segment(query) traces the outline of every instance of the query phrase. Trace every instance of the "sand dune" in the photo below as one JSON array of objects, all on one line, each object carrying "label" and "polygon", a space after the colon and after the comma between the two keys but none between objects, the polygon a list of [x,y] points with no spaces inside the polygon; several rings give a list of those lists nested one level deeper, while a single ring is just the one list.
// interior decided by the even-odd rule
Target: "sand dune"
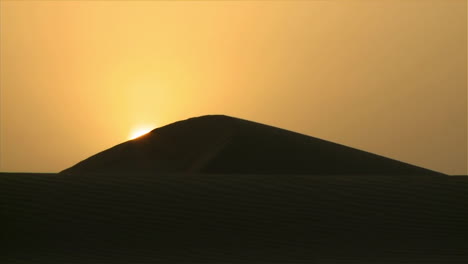
[{"label": "sand dune", "polygon": [[410,174],[443,175],[443,174],[366,152],[316,138],[269,126],[249,121],[221,115],[213,115],[194,118],[174,123],[154,130],[150,133],[140,138],[123,143],[93,156],[62,172],[65,173],[100,172],[161,172],[192,173],[214,173],[293,174],[323,175],[338,174]]},{"label": "sand dune", "polygon": [[0,174],[0,197],[3,246],[0,250],[1,263],[249,263],[422,263],[465,263],[468,258],[468,177],[414,176],[399,177],[376,175],[249,175],[215,174],[88,174],[67,175]]},{"label": "sand dune", "polygon": [[175,123],[155,130],[139,139],[126,142],[97,154],[58,174],[0,174],[0,200],[1,238],[5,245],[0,248],[0,263],[209,263],[310,263],[314,264],[365,263],[397,264],[402,263],[441,264],[468,263],[468,176],[452,177],[366,152],[288,131],[244,120],[223,116],[205,116]]}]

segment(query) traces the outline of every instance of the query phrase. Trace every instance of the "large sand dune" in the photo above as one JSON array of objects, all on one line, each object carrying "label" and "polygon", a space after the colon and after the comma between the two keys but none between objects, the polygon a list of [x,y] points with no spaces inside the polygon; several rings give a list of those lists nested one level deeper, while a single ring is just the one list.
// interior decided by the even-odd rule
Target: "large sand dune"
[{"label": "large sand dune", "polygon": [[293,174],[323,175],[338,174],[410,174],[443,175],[439,173],[387,158],[316,138],[261,124],[231,117],[219,115],[213,115],[194,118],[174,123],[154,130],[143,137],[123,143],[91,157],[64,171],[64,173],[97,172],[136,172],[218,173]]},{"label": "large sand dune", "polygon": [[87,159],[59,174],[0,174],[0,200],[1,238],[4,246],[0,248],[0,263],[259,263],[377,263],[382,264],[415,263],[468,263],[468,176],[452,177],[366,152],[288,131],[256,123],[224,116],[205,116],[179,122],[160,128],[141,138],[123,143]]}]

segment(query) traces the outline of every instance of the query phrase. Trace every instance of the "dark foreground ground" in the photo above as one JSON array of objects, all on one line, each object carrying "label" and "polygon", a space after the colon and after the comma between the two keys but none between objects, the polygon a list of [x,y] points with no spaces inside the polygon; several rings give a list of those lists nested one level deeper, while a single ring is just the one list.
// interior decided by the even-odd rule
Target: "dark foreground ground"
[{"label": "dark foreground ground", "polygon": [[72,175],[40,174],[0,174],[0,248],[0,263],[244,263],[379,263],[383,264],[402,263],[468,263],[468,177],[420,176],[393,176],[371,175],[366,176],[246,175],[139,175],[135,174],[117,175],[94,174]]}]

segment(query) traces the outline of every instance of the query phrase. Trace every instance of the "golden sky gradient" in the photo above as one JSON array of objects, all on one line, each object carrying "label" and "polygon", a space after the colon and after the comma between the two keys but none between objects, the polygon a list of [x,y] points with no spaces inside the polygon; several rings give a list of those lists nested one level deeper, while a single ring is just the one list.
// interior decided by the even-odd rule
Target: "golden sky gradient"
[{"label": "golden sky gradient", "polygon": [[139,127],[156,127],[190,117],[208,114],[224,114],[273,125],[368,151],[449,174],[467,174],[467,2],[462,0],[408,0],[246,1],[0,1],[0,171],[57,172],[91,155],[128,139],[131,132]]}]

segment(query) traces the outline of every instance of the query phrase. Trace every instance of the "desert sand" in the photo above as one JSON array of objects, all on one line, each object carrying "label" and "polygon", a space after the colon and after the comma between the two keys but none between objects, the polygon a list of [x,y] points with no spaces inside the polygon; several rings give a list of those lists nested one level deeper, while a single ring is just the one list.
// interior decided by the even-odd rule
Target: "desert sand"
[{"label": "desert sand", "polygon": [[126,142],[97,154],[58,174],[26,174],[0,173],[0,208],[3,246],[0,250],[0,263],[292,263],[383,263],[466,263],[468,256],[468,176],[454,177],[312,137],[244,120],[222,116],[205,116],[175,123],[155,130],[140,138]]}]

